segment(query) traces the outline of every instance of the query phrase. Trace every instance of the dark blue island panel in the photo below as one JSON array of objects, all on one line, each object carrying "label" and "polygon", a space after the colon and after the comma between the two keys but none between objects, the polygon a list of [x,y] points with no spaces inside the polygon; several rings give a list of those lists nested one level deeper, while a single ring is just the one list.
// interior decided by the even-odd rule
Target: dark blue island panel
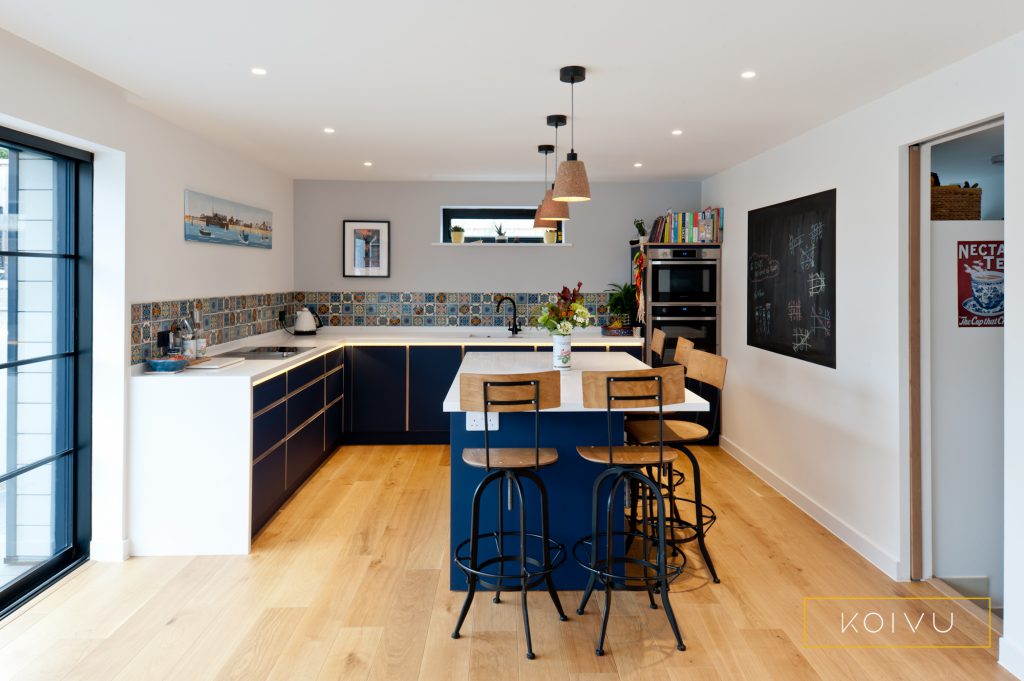
[{"label": "dark blue island panel", "polygon": [[462,360],[462,350],[460,346],[410,346],[409,354],[409,430],[418,432],[435,431],[447,432],[449,424],[448,414],[443,411],[443,402],[458,370]]},{"label": "dark blue island panel", "polygon": [[[591,533],[591,502],[594,480],[606,467],[583,460],[575,450],[578,445],[607,445],[607,418],[605,412],[548,412],[540,414],[541,447],[555,447],[560,455],[557,463],[538,472],[547,489],[549,504],[548,512],[551,537],[564,545],[568,555],[562,566],[553,575],[558,590],[583,590],[589,575],[572,558],[572,548],[578,539]],[[450,559],[454,556],[455,547],[469,536],[472,499],[476,487],[486,474],[484,470],[467,466],[462,460],[462,449],[469,447],[483,447],[483,431],[468,432],[465,428],[465,412],[450,413],[451,451],[451,494]],[[533,415],[525,413],[501,413],[499,419],[499,430],[491,433],[491,447],[525,447],[533,444]],[[495,531],[497,525],[497,486],[491,485],[481,504],[481,532]],[[540,533],[540,502],[532,484],[524,482],[528,510],[527,521],[528,531]],[[465,575],[450,562],[450,589],[464,591],[467,587]],[[624,416],[616,413],[613,417],[613,444],[623,445]],[[518,508],[509,513],[505,505],[505,531],[518,528]],[[616,528],[621,530],[623,523],[622,495],[618,495],[613,512]],[[482,549],[493,551],[493,542],[482,542]],[[531,555],[538,556],[539,541],[530,548]],[[508,553],[515,553],[516,537],[507,539],[512,544]],[[482,553],[482,558],[494,554]]]}]

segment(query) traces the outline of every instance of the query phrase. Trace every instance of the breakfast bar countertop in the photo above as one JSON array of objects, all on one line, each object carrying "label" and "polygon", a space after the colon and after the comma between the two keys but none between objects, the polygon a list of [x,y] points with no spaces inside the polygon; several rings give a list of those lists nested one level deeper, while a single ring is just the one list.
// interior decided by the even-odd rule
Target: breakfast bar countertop
[{"label": "breakfast bar countertop", "polygon": [[[463,373],[492,374],[510,374],[539,372],[552,370],[551,354],[543,352],[531,353],[468,352],[465,357],[443,403],[445,412],[460,412],[459,375]],[[605,409],[591,409],[583,406],[582,375],[583,371],[622,371],[646,369],[647,365],[626,353],[613,351],[605,353],[595,352],[573,353],[572,368],[567,370],[558,370],[561,374],[561,405],[557,408],[545,411],[554,412],[599,412]],[[709,402],[687,389],[684,403],[665,405],[665,412],[705,412],[709,410]],[[629,411],[658,411],[654,407]]]}]

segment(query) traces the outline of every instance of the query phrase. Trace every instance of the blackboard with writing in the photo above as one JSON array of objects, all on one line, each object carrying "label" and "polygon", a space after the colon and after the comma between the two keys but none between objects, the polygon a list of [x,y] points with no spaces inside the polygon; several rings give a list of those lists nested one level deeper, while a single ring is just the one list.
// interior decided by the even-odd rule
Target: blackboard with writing
[{"label": "blackboard with writing", "polygon": [[833,368],[836,364],[836,294],[835,285],[836,259],[835,236],[836,189],[749,211],[748,216],[748,280],[747,341],[748,345]]}]

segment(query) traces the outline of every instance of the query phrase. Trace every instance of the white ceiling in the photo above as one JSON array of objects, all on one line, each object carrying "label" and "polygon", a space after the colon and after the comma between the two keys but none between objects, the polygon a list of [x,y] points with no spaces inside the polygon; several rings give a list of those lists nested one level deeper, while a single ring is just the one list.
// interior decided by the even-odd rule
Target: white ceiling
[{"label": "white ceiling", "polygon": [[[538,179],[544,165],[535,145],[552,142],[545,115],[569,112],[569,86],[558,82],[558,67],[572,63],[587,66],[588,79],[576,88],[577,122],[576,147],[593,180],[704,178],[1024,28],[1024,3],[1004,0],[863,0],[840,2],[833,0],[505,0],[405,0],[352,2],[343,0],[180,0],[172,4],[127,0],[0,0],[0,26],[135,93],[142,107],[297,178],[400,180],[435,179]],[[254,65],[269,70],[263,78],[249,74]],[[741,80],[740,71],[756,70],[756,79]],[[328,125],[338,131],[330,137],[321,132]]]}]

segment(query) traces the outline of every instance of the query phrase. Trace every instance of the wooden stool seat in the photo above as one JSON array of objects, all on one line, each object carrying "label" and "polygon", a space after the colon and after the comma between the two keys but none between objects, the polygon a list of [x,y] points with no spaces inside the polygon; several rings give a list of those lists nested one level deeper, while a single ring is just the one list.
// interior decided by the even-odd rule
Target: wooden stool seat
[{"label": "wooden stool seat", "polygon": [[659,448],[655,446],[613,446],[611,458],[608,446],[577,446],[577,451],[582,458],[588,461],[605,465],[640,466],[658,465],[662,463],[667,464],[675,461],[681,453],[677,450],[669,447],[663,449],[659,459]]},{"label": "wooden stool seat", "polygon": [[[534,448],[490,448],[490,467],[498,469],[523,469],[548,466],[557,462],[558,458],[557,450],[553,448],[540,448],[539,453],[539,464]],[[475,468],[486,468],[486,450],[482,448],[468,448],[463,450],[462,459],[468,465]]]},{"label": "wooden stool seat", "polygon": [[[695,422],[676,420],[664,420],[664,442],[691,442],[703,440],[710,434],[707,428]],[[659,438],[658,420],[644,420],[626,422],[626,430],[631,440],[644,445],[658,442]]]}]

